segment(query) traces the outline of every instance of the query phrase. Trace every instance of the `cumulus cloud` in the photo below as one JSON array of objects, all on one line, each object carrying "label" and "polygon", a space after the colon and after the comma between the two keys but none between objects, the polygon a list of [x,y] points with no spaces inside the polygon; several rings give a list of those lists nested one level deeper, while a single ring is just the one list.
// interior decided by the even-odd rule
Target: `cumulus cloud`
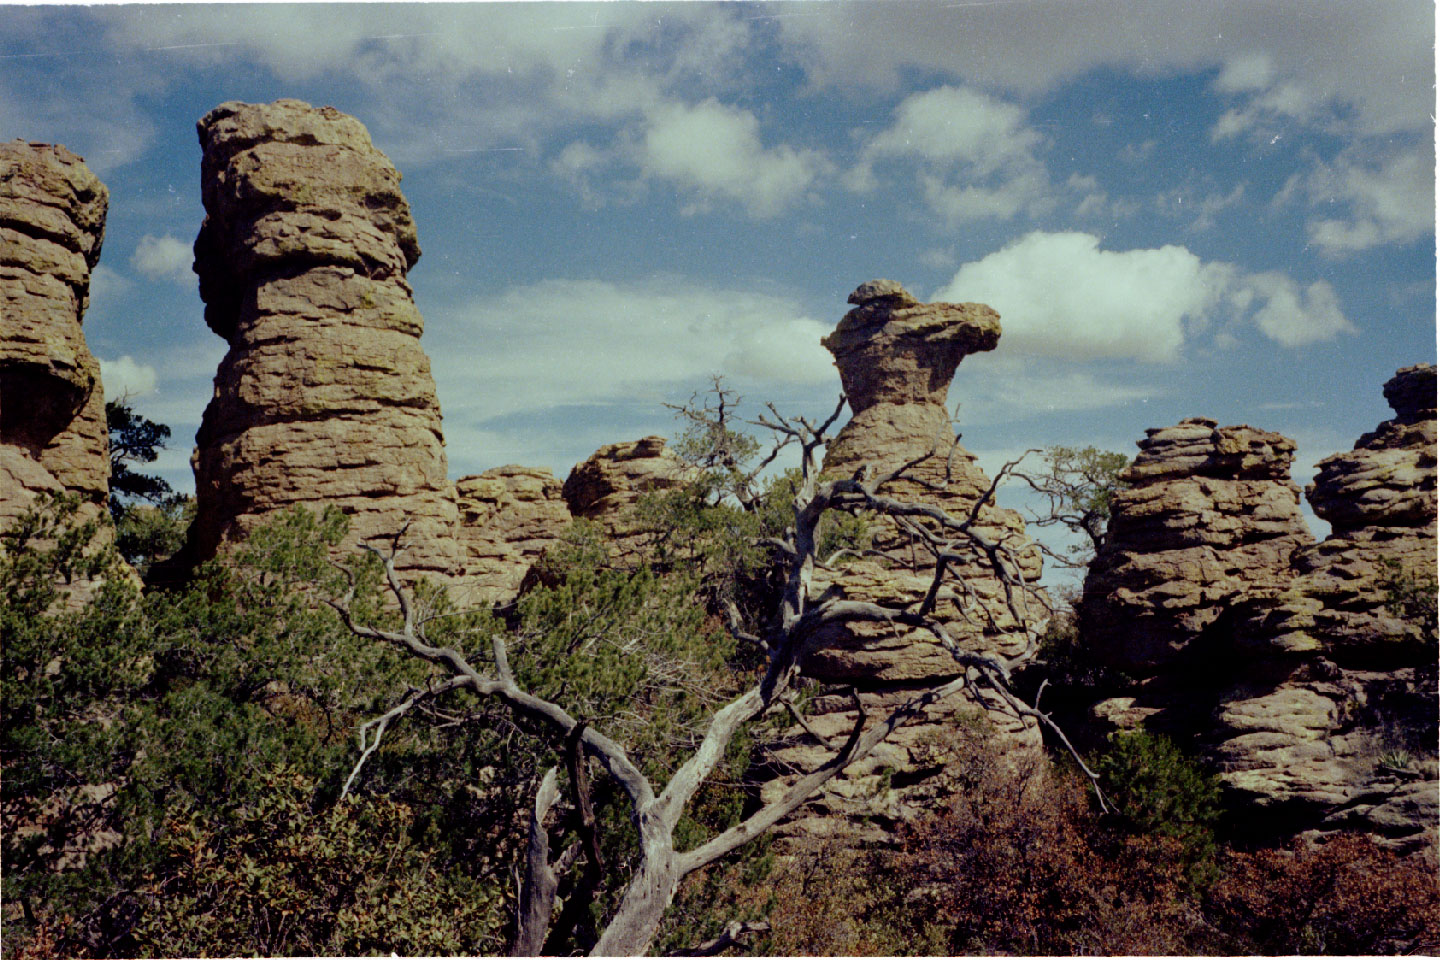
[{"label": "cumulus cloud", "polygon": [[1320,166],[1304,183],[1312,203],[1332,208],[1337,203],[1349,206],[1349,218],[1331,217],[1313,219],[1307,226],[1310,241],[1328,255],[1340,255],[1390,243],[1407,243],[1435,233],[1435,187],[1433,159],[1428,149],[1416,149],[1395,154],[1375,162],[1364,162],[1344,155],[1334,163]]},{"label": "cumulus cloud", "polygon": [[1333,338],[1340,333],[1353,332],[1354,328],[1343,314],[1332,286],[1326,281],[1317,281],[1302,290],[1293,280],[1279,273],[1267,272],[1249,276],[1244,283],[1256,292],[1264,302],[1256,311],[1253,318],[1256,325],[1267,337],[1284,346],[1294,347]]},{"label": "cumulus cloud", "polygon": [[1086,233],[1049,233],[1037,231],[982,259],[963,265],[949,284],[934,294],[937,300],[980,300],[999,310],[1005,330],[1001,350],[1082,359],[1119,358],[1150,362],[1179,360],[1185,345],[1219,318],[1249,318],[1265,336],[1286,347],[1301,346],[1352,330],[1330,285],[1321,280],[1302,290],[1294,281],[1280,273],[1248,274],[1231,264],[1204,261],[1181,245],[1113,252],[1100,249],[1100,238]]},{"label": "cumulus cloud", "polygon": [[[631,286],[601,281],[556,279],[510,289],[497,296],[430,310],[427,340],[448,418],[462,415],[472,422],[564,405],[639,401],[654,408],[673,391],[702,387],[711,374],[720,374],[767,397],[783,389],[832,382],[837,378],[829,356],[818,342],[834,326],[811,318],[793,299],[779,294],[698,286],[678,279],[659,279]],[[465,350],[446,349],[450,342],[466,344]]]},{"label": "cumulus cloud", "polygon": [[650,112],[642,143],[642,171],[649,176],[668,180],[706,200],[721,197],[739,201],[754,216],[772,217],[797,201],[812,183],[823,164],[818,154],[785,146],[766,148],[761,143],[758,120],[751,112],[723,104],[712,98],[693,106],[670,102]]},{"label": "cumulus cloud", "polygon": [[106,397],[112,399],[126,397],[133,398],[146,396],[155,392],[157,379],[155,367],[136,361],[131,355],[123,355],[115,361],[100,360],[102,383]]},{"label": "cumulus cloud", "polygon": [[970,88],[943,86],[909,96],[896,108],[893,123],[874,137],[862,149],[860,162],[844,176],[845,185],[858,193],[872,190],[878,183],[875,166],[888,160],[909,160],[917,162],[919,183],[928,205],[951,223],[988,218],[1007,220],[1024,211],[1037,212],[1051,205],[1049,178],[1034,152],[1043,139],[1027,122],[1025,111],[1019,106]]},{"label": "cumulus cloud", "polygon": [[194,276],[191,270],[192,249],[190,245],[171,235],[157,237],[147,233],[140,240],[130,259],[131,267],[146,277],[153,280],[165,279],[188,284]]}]

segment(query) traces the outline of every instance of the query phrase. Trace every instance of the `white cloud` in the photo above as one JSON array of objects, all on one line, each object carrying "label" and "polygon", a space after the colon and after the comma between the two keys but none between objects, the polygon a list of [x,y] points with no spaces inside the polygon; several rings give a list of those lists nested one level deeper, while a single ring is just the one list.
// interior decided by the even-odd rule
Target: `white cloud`
[{"label": "white cloud", "polygon": [[949,284],[933,296],[937,300],[988,302],[1000,312],[1004,332],[1000,348],[1077,357],[1124,357],[1148,361],[1176,360],[1185,339],[1185,325],[1203,317],[1212,309],[1221,291],[1214,271],[1183,247],[1169,245],[1157,249],[1116,252],[1099,250],[1099,238],[1090,234],[1034,232],[981,260],[963,265]]},{"label": "white cloud", "polygon": [[1020,107],[972,89],[943,86],[907,97],[896,110],[894,123],[869,142],[864,151],[868,157],[911,155],[934,161],[951,161],[970,165],[978,175],[985,175],[1015,163],[1028,161],[1041,138],[1037,132],[1027,126],[1025,111]]},{"label": "white cloud", "polygon": [[1023,108],[970,88],[943,86],[909,96],[896,108],[893,123],[864,145],[859,162],[842,180],[854,192],[869,192],[879,185],[874,166],[888,160],[912,160],[919,164],[918,181],[929,207],[952,223],[988,218],[1007,220],[1022,212],[1039,213],[1053,206],[1048,175],[1034,152],[1043,139],[1027,122]]},{"label": "white cloud", "polygon": [[[656,407],[674,390],[702,386],[711,374],[720,374],[767,397],[783,389],[838,381],[830,357],[818,341],[834,327],[809,317],[795,301],[783,295],[735,289],[706,288],[684,279],[664,278],[634,285],[578,280],[548,280],[445,308],[431,308],[426,340],[448,419],[461,416],[472,422],[571,404],[635,402]],[[466,344],[466,350],[446,349],[451,342]]]},{"label": "white cloud", "polygon": [[990,89],[1028,94],[1044,93],[1102,67],[1151,76],[1216,69],[1218,90],[1237,99],[1236,111],[1257,122],[1278,114],[1305,122],[1334,123],[1337,118],[1365,133],[1430,130],[1434,101],[1434,5],[1426,0],[1358,0],[1316,8],[1298,4],[1255,3],[1251,0],[1111,0],[1105,4],[1036,2],[951,4],[852,4],[838,17],[804,4],[778,22],[782,37],[817,88],[860,86],[894,90],[908,74],[938,74]]},{"label": "white cloud", "polygon": [[646,175],[671,181],[706,198],[723,197],[741,202],[753,216],[772,217],[801,198],[823,165],[818,154],[782,146],[765,149],[760,142],[758,119],[748,111],[723,104],[712,98],[692,107],[677,103],[666,104],[650,112],[642,144],[642,170]]},{"label": "white cloud", "polygon": [[115,361],[100,360],[102,381],[106,397],[110,399],[142,397],[154,393],[156,389],[157,377],[155,368],[147,364],[139,363],[131,355],[123,355]]},{"label": "white cloud", "polygon": [[146,233],[140,240],[130,259],[131,266],[141,274],[153,280],[167,279],[185,284],[190,283],[193,278],[191,267],[193,257],[191,245],[171,235],[158,237]]},{"label": "white cloud", "polygon": [[1222,93],[1239,93],[1262,90],[1270,84],[1275,74],[1275,67],[1272,59],[1266,52],[1242,53],[1227,60],[1215,82],[1215,88]]},{"label": "white cloud", "polygon": [[1378,162],[1362,163],[1344,155],[1334,163],[1321,166],[1309,177],[1305,187],[1313,204],[1329,206],[1338,203],[1349,205],[1350,218],[1331,217],[1312,220],[1308,225],[1309,240],[1329,255],[1339,255],[1389,243],[1407,243],[1435,233],[1435,184],[1433,158],[1428,147],[1395,154]]},{"label": "white cloud", "polygon": [[1316,281],[1301,291],[1296,282],[1281,274],[1268,272],[1249,276],[1247,284],[1267,301],[1254,313],[1254,322],[1265,335],[1284,346],[1293,347],[1333,338],[1343,332],[1353,332],[1354,328],[1343,315],[1333,288],[1327,281]]},{"label": "white cloud", "polygon": [[1016,353],[1062,356],[1073,359],[1122,358],[1150,362],[1179,360],[1184,346],[1220,317],[1251,318],[1262,334],[1285,347],[1297,347],[1352,331],[1329,284],[1321,280],[1301,291],[1294,281],[1280,273],[1248,274],[1228,263],[1206,262],[1179,245],[1124,251],[1102,251],[1098,236],[1081,233],[1048,233],[1036,231],[983,259],[963,265],[949,284],[934,295],[935,300],[987,302],[1000,312],[1004,331],[1000,349]]}]

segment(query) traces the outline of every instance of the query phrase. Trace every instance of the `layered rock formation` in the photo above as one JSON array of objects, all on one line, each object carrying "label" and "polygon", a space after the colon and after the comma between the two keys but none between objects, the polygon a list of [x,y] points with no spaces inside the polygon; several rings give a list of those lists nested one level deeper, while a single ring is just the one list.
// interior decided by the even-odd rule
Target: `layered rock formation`
[{"label": "layered rock formation", "polygon": [[683,486],[689,476],[684,462],[667,447],[665,438],[649,436],[636,441],[609,444],[601,447],[585,461],[574,467],[563,485],[563,495],[572,516],[598,522],[603,529],[613,557],[621,563],[632,558],[643,536],[643,522],[634,509],[643,496]]},{"label": "layered rock formation", "polygon": [[268,104],[224,103],[199,121],[205,218],[194,248],[207,324],[230,344],[199,432],[194,457],[198,506],[189,559],[202,560],[266,516],[295,504],[336,505],[351,516],[351,543],[405,533],[398,565],[404,571],[444,579],[458,570],[461,552],[453,537],[458,512],[448,490],[440,413],[428,360],[419,343],[423,324],[405,277],[420,253],[408,205],[399,190],[400,176],[358,121],[331,108],[317,109],[293,99]]},{"label": "layered rock formation", "polygon": [[[884,491],[895,498],[935,505],[962,519],[986,493],[991,483],[956,439],[945,404],[951,378],[965,355],[995,349],[1001,330],[997,313],[982,304],[920,303],[892,281],[872,281],[861,286],[848,298],[855,306],[823,342],[834,356],[853,415],[827,449],[823,470],[830,475],[853,475],[857,470],[886,471],[933,453]],[[960,693],[898,730],[868,761],[858,765],[788,823],[790,833],[824,834],[841,830],[860,839],[883,840],[888,822],[912,817],[945,786],[944,770],[956,735],[980,710],[967,693]],[[820,681],[854,685],[872,717],[909,697],[917,686],[943,683],[960,672],[952,656],[925,632],[868,623],[842,624],[817,640],[804,663],[804,673]],[[946,588],[936,613],[965,649],[1013,657],[1028,648],[1028,629],[1042,626],[1049,613],[1044,593],[1034,588],[1016,592],[1024,623],[1011,612],[1002,582],[978,556],[951,569],[968,592]],[[930,556],[892,521],[875,521],[871,546],[885,554],[844,564],[833,576],[816,575],[816,597],[826,592],[900,608],[916,603],[927,591],[933,566]],[[806,769],[823,760],[851,729],[857,715],[847,696],[817,699],[809,731],[793,729],[771,759],[776,767]],[[1041,573],[1041,558],[1018,513],[989,504],[980,508],[976,530],[1009,549],[1009,572],[1034,585]],[[1038,730],[1000,713],[990,713],[991,731],[1009,751],[1022,753],[1039,746]],[[784,778],[765,787],[765,796],[777,794],[785,784]]]},{"label": "layered rock formation", "polygon": [[[1425,365],[1401,370],[1385,389],[1397,416],[1361,439],[1354,450],[1327,458],[1307,493],[1318,515],[1332,522],[1333,534],[1320,544],[1306,542],[1288,475],[1292,445],[1283,438],[1247,428],[1215,428],[1212,421],[1189,420],[1174,428],[1150,431],[1113,507],[1110,540],[1085,581],[1083,634],[1099,655],[1138,677],[1127,696],[1100,703],[1095,712],[1113,727],[1142,727],[1172,734],[1200,750],[1218,769],[1238,825],[1264,838],[1347,829],[1360,829],[1401,851],[1434,847],[1440,787],[1436,779],[1437,696],[1434,610],[1435,538],[1435,372]],[[1428,612],[1400,601],[1407,589],[1413,598],[1430,597]]]},{"label": "layered rock formation", "polygon": [[1298,506],[1300,493],[1290,478],[1295,444],[1284,436],[1246,426],[1218,427],[1213,419],[1190,418],[1173,427],[1148,430],[1136,460],[1119,477],[1127,486],[1114,496],[1106,544],[1089,568],[1082,603],[1082,629],[1090,649],[1105,660],[1129,670],[1152,674],[1183,657],[1205,655],[1191,647],[1237,600],[1288,580],[1291,555],[1312,541]]},{"label": "layered rock formation", "polygon": [[1224,695],[1217,717],[1214,752],[1225,782],[1255,811],[1292,827],[1365,830],[1396,849],[1435,849],[1440,790],[1437,768],[1437,659],[1435,611],[1436,537],[1436,370],[1431,363],[1400,369],[1383,390],[1396,415],[1360,438],[1353,450],[1324,459],[1307,494],[1317,514],[1333,525],[1330,537],[1295,554],[1289,578],[1275,589],[1258,592],[1243,605],[1238,628],[1242,648],[1260,667]]},{"label": "layered rock formation", "polygon": [[465,552],[464,592],[468,601],[500,605],[516,598],[533,566],[559,539],[573,518],[562,493],[562,485],[548,469],[509,465],[460,479],[455,485],[459,519],[457,538]]},{"label": "layered rock formation", "polygon": [[105,514],[109,475],[108,435],[99,364],[86,345],[81,322],[87,306],[91,271],[101,254],[109,192],[79,158],[62,146],[16,141],[0,145],[0,315],[5,319],[0,338],[0,526],[25,511],[39,493],[70,492],[82,497],[84,519]]}]

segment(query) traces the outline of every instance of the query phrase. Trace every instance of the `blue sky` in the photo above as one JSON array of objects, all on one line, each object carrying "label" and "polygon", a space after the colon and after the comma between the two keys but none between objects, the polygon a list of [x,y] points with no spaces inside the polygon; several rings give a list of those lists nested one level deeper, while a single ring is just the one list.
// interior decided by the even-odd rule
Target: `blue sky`
[{"label": "blue sky", "polygon": [[195,121],[219,102],[294,97],[355,114],[402,171],[424,253],[411,275],[442,404],[452,477],[511,462],[550,466],[561,476],[600,444],[676,428],[665,408],[720,372],[748,397],[815,414],[832,405],[839,381],[817,340],[843,316],[847,292],[875,276],[898,280],[923,299],[981,300],[1000,310],[1004,332],[999,350],[965,360],[951,390],[967,445],[990,467],[1028,446],[1093,444],[1130,453],[1145,430],[1196,414],[1281,431],[1299,442],[1296,481],[1389,414],[1379,388],[1398,366],[1435,358],[1434,6],[1426,2],[1058,2],[989,0],[970,3],[615,3],[362,5],[0,6],[0,137],[63,143],[82,155],[111,189],[110,219],[85,330],[112,392],[128,391],[138,411],[175,428],[160,470],[176,488],[191,489],[188,453],[224,344],[204,326],[189,251],[202,217]]}]

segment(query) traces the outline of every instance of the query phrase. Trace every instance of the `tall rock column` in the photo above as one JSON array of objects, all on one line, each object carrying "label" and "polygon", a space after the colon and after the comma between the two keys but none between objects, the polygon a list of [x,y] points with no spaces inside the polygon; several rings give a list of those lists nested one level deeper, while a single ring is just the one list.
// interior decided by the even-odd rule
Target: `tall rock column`
[{"label": "tall rock column", "polygon": [[0,357],[0,525],[23,512],[40,492],[72,492],[83,497],[86,516],[103,515],[109,480],[108,434],[99,364],[86,345],[81,323],[87,305],[91,271],[101,254],[109,192],[78,157],[62,146],[14,141],[0,145]]},{"label": "tall rock column", "polygon": [[[920,303],[893,281],[870,281],[848,298],[855,306],[823,342],[833,354],[853,416],[827,448],[823,469],[829,475],[853,475],[858,469],[882,473],[931,453],[935,454],[885,490],[890,496],[940,507],[963,519],[989,489],[990,481],[957,442],[946,405],[949,384],[963,357],[996,348],[1001,332],[998,314],[983,304]],[[853,767],[788,824],[790,833],[829,834],[844,820],[846,836],[883,841],[888,823],[916,816],[946,789],[945,769],[955,737],[963,735],[980,707],[965,690],[902,727],[866,761]],[[911,696],[917,686],[943,683],[961,673],[952,656],[926,632],[869,623],[841,624],[816,639],[802,666],[807,677],[856,687],[868,712],[875,717]],[[1017,592],[1025,623],[1013,616],[1000,578],[985,564],[974,560],[951,569],[964,588],[943,590],[936,613],[964,649],[1009,656],[1025,651],[1028,627],[1039,627],[1048,616],[1048,601],[1037,587]],[[925,597],[933,568],[928,555],[891,521],[874,522],[872,547],[884,553],[842,564],[832,576],[816,575],[814,590],[901,608]],[[809,731],[792,730],[774,758],[778,766],[809,768],[831,751],[816,742],[816,735],[841,743],[857,718],[848,696],[819,697]],[[1027,538],[1021,515],[990,503],[979,510],[977,528],[988,539],[1007,545],[1013,558],[1010,570],[1032,586],[1042,573],[1039,549]],[[1014,757],[1039,747],[1037,727],[992,711],[990,734]],[[765,787],[766,796],[777,794],[788,780],[783,778]]]},{"label": "tall rock column", "polygon": [[397,169],[373,145],[362,123],[330,107],[317,109],[293,99],[266,104],[223,103],[197,123],[202,151],[202,200],[207,214],[194,247],[207,325],[230,344],[199,431],[193,460],[199,509],[192,532],[191,559],[205,559],[268,515],[295,504],[336,505],[350,515],[352,543],[405,533],[398,565],[404,571],[445,579],[457,570],[461,551],[453,539],[457,511],[448,487],[439,408],[428,360],[419,343],[423,324],[405,277],[421,253]]}]

